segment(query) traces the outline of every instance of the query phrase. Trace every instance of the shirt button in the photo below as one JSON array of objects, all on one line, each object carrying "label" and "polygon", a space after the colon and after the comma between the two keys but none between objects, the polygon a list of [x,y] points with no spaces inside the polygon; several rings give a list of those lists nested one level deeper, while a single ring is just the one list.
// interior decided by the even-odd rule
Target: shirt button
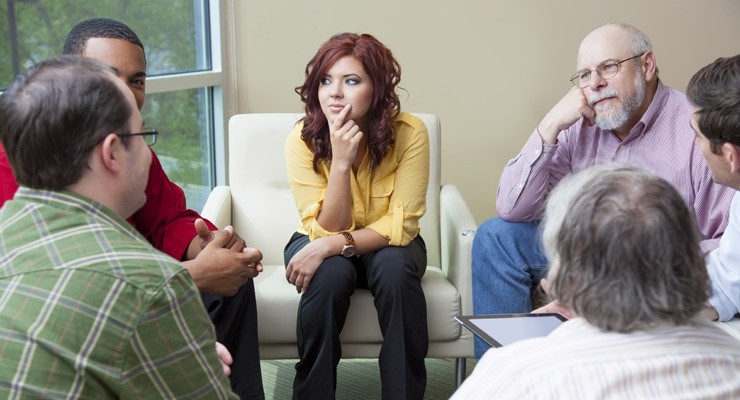
[{"label": "shirt button", "polygon": [[386,188],[385,191],[386,193],[390,193],[391,191],[391,189],[390,188]]}]

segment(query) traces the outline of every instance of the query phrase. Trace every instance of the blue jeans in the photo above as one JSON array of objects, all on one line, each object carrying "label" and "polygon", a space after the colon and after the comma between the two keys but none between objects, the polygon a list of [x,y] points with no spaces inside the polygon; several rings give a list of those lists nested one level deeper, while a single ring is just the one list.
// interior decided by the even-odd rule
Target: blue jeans
[{"label": "blue jeans", "polygon": [[[531,290],[537,286],[547,270],[548,263],[542,248],[538,231],[539,222],[522,223],[508,222],[497,217],[488,220],[479,226],[474,241],[472,251],[472,285],[473,309],[475,315],[514,313],[527,313],[532,310],[531,297]],[[490,346],[476,336],[475,341],[475,355],[478,360]]]}]

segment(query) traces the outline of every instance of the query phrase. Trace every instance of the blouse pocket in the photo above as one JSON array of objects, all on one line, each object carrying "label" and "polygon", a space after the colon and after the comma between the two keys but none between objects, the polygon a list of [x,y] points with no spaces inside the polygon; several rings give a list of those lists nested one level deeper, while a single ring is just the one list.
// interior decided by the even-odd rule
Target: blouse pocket
[{"label": "blouse pocket", "polygon": [[395,176],[396,175],[392,174],[371,185],[369,197],[370,197],[370,204],[372,208],[381,215],[386,213],[389,208],[390,198],[394,190]]}]

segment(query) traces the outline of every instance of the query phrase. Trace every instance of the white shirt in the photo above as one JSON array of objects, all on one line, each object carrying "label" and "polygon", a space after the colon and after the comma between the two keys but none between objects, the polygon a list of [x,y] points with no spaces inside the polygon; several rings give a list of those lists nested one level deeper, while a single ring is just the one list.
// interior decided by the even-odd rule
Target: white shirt
[{"label": "white shirt", "polygon": [[707,259],[707,267],[712,286],[712,294],[708,302],[718,311],[720,321],[727,321],[740,311],[740,195],[735,191],[730,208],[729,221],[723,237],[720,240],[719,247],[708,254]]},{"label": "white shirt", "polygon": [[740,398],[740,342],[731,337],[706,319],[697,318],[690,325],[674,326],[624,334],[604,331],[594,327],[579,317],[563,324],[545,337],[525,340],[486,352],[471,374],[450,399],[603,399],[607,398],[628,399],[653,399]]}]

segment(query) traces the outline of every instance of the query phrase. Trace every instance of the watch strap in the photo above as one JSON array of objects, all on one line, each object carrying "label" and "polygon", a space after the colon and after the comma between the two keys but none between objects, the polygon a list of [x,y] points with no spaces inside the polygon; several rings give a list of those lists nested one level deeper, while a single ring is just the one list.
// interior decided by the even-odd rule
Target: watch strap
[{"label": "watch strap", "polygon": [[354,239],[350,232],[344,231],[345,232],[341,232],[341,233],[344,237],[346,241],[346,245],[354,245]]}]

